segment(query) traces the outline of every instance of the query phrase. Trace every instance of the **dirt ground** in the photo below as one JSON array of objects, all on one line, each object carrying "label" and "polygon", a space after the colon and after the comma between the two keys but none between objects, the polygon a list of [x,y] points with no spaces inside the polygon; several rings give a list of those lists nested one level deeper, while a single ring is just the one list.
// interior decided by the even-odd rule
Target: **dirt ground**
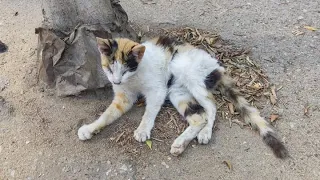
[{"label": "dirt ground", "polygon": [[[132,23],[137,24],[144,28],[176,27],[184,25],[218,31],[221,36],[238,46],[252,48],[252,57],[258,61],[266,71],[272,83],[282,88],[278,93],[279,102],[277,110],[281,117],[275,124],[292,157],[286,160],[276,159],[255,132],[235,126],[229,127],[229,123],[219,120],[214,139],[209,145],[203,146],[193,143],[182,156],[177,158],[170,156],[169,149],[163,150],[161,142],[154,142],[156,148],[150,150],[141,143],[142,154],[133,156],[123,152],[121,148],[110,141],[110,135],[119,127],[128,121],[137,127],[143,112],[143,108],[136,108],[88,142],[80,142],[75,133],[80,124],[94,120],[97,112],[110,103],[112,94],[111,90],[92,92],[88,92],[79,97],[58,98],[50,91],[39,87],[36,80],[37,68],[36,50],[38,37],[34,34],[34,28],[40,26],[42,20],[40,4],[35,0],[0,0],[0,40],[7,44],[9,48],[8,52],[0,54],[0,179],[135,179],[307,179],[320,179],[320,120],[320,31],[311,31],[300,27],[306,25],[320,28],[320,3],[316,0],[305,1],[299,0],[246,1],[200,0],[196,1],[186,0],[175,1],[163,0],[158,1],[124,0],[121,3],[127,12]],[[274,110],[267,102],[262,111],[262,116],[269,117]],[[233,165],[232,171],[222,162],[226,160]],[[298,36],[292,34],[294,29],[305,33]],[[308,113],[304,116],[304,108],[310,106]]]}]

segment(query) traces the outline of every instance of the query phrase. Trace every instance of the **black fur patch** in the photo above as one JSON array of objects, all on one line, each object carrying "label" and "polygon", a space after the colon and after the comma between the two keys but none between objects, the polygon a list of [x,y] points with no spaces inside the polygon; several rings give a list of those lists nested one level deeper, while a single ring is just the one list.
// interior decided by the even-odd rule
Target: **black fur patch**
[{"label": "black fur patch", "polygon": [[172,56],[171,60],[172,62],[174,58],[178,52],[178,50],[175,50]]},{"label": "black fur patch", "polygon": [[229,86],[226,90],[225,88],[225,96],[229,98],[231,98],[229,99],[233,102],[237,102],[238,95],[239,95],[237,91],[237,90],[234,89],[230,87]]},{"label": "black fur patch", "polygon": [[174,47],[175,45],[179,45],[183,43],[174,38],[172,38],[165,36],[161,36],[157,39],[159,40],[155,43],[158,45],[160,45],[164,47],[165,48],[169,48],[167,49],[171,52],[169,53],[174,53]]},{"label": "black fur patch", "polygon": [[174,80],[174,76],[171,74],[169,79],[167,83],[167,88],[170,88],[172,85]]},{"label": "black fur patch", "polygon": [[276,157],[283,159],[289,156],[289,154],[287,150],[283,144],[279,139],[277,139],[276,135],[274,133],[268,132],[267,134],[263,136],[263,139],[266,144],[271,148]]},{"label": "black fur patch", "polygon": [[212,71],[210,74],[207,75],[205,80],[204,82],[207,89],[211,89],[215,87],[216,83],[221,79],[221,73],[217,70]]},{"label": "black fur patch", "polygon": [[130,52],[127,57],[126,62],[126,63],[128,67],[130,72],[136,71],[137,67],[138,67],[138,63],[135,56]]},{"label": "black fur patch", "polygon": [[192,102],[188,103],[188,107],[186,109],[184,113],[185,118],[186,117],[190,115],[196,114],[200,114],[204,112],[204,109],[200,104],[196,103],[190,103]]}]

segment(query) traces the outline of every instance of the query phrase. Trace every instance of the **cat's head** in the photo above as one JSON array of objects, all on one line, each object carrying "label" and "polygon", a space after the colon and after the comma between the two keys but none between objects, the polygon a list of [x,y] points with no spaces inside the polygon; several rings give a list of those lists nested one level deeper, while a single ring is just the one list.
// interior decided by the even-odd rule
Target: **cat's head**
[{"label": "cat's head", "polygon": [[145,51],[145,46],[125,38],[111,39],[103,39],[97,37],[97,42],[98,46],[101,56],[101,61],[102,67],[110,82],[114,84],[119,84],[127,82],[129,77],[133,76],[135,74],[139,64],[141,61]]}]

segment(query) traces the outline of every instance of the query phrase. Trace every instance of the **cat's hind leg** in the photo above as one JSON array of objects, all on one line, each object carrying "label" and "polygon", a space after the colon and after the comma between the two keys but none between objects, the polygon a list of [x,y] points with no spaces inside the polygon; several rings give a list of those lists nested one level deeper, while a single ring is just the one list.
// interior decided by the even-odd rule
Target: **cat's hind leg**
[{"label": "cat's hind leg", "polygon": [[169,97],[171,102],[175,107],[178,111],[179,113],[185,117],[189,124],[189,127],[177,138],[176,138],[171,147],[170,153],[176,156],[180,155],[185,149],[190,142],[197,136],[200,131],[207,123],[207,116],[203,107],[197,102],[186,88],[173,85],[174,86],[170,88]]},{"label": "cat's hind leg", "polygon": [[99,119],[90,124],[86,124],[79,128],[78,132],[78,136],[80,140],[87,140],[92,138],[93,134],[94,134],[98,133],[101,129],[110,124],[120,117],[131,108],[136,99],[137,95],[132,95],[126,94],[122,92],[116,92],[113,100],[111,104],[106,110],[99,118]]},{"label": "cat's hind leg", "polygon": [[207,122],[205,126],[203,127],[197,136],[198,142],[201,144],[208,144],[212,137],[212,131],[216,116],[216,107],[214,102],[214,98],[212,92],[207,90],[206,88],[200,85],[200,84],[195,83],[190,86],[188,86],[188,89],[196,100],[204,109],[207,115]]}]

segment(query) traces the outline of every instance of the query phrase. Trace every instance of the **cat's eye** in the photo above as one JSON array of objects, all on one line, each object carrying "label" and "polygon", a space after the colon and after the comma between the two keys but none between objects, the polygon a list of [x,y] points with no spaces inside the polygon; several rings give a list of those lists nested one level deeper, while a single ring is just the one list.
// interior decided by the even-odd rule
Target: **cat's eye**
[{"label": "cat's eye", "polygon": [[127,72],[129,71],[124,71],[122,74],[122,76]]},{"label": "cat's eye", "polygon": [[107,68],[112,75],[113,73],[113,72],[110,67],[107,67]]}]

